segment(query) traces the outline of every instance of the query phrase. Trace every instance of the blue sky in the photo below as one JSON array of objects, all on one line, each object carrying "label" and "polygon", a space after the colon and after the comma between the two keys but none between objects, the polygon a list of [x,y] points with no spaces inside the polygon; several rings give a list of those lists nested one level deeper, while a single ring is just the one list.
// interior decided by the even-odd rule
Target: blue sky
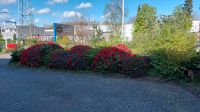
[{"label": "blue sky", "polygon": [[[103,21],[103,14],[105,6],[105,5],[110,0],[32,0],[32,6],[34,10],[34,19],[36,24],[40,26],[47,24],[50,24],[55,22],[59,22],[68,21],[74,16],[79,16],[83,14],[84,14],[91,18],[91,19],[95,19],[99,21]],[[125,0],[125,6],[129,11],[128,17],[127,19],[132,17],[136,15],[137,8],[139,4],[147,3],[157,8],[158,14],[158,15],[165,14],[165,15],[169,14],[173,11],[174,7],[183,3],[184,3],[184,0]],[[13,20],[17,20],[17,4],[16,0],[0,0],[0,11],[8,11],[10,15],[3,15],[7,17],[3,17],[6,18]],[[194,12],[198,15],[200,15],[200,9],[199,11],[200,4],[200,0],[193,0],[194,2]]]}]

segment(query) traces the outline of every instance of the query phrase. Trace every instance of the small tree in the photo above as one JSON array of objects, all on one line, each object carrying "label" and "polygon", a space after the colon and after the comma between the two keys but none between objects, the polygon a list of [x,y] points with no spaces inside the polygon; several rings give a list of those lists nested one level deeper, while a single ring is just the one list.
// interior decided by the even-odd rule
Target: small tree
[{"label": "small tree", "polygon": [[179,6],[174,9],[176,10],[174,10],[172,15],[167,16],[163,16],[161,19],[161,34],[167,35],[169,35],[165,33],[168,33],[173,34],[173,33],[178,31],[181,32],[187,32],[191,29],[192,25],[192,17],[188,15],[186,11],[182,8],[184,7]]},{"label": "small tree", "polygon": [[157,23],[156,8],[152,7],[147,4],[144,4],[140,7],[139,5],[138,9],[136,19],[133,26],[133,34],[136,38],[141,36],[144,35],[142,36],[146,35],[145,36],[151,32],[151,34],[154,34],[154,36],[157,31],[157,25],[158,25]]},{"label": "small tree", "polygon": [[91,34],[91,32],[87,30],[90,28],[89,22],[85,17],[81,17],[78,21],[75,22],[75,33],[78,40],[79,41],[82,43],[86,43],[89,39],[90,41],[91,36],[90,38]]}]

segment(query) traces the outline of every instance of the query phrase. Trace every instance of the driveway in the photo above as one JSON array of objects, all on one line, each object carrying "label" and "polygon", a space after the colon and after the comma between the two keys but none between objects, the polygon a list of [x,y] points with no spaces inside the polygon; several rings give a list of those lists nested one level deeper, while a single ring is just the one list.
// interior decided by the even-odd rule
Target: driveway
[{"label": "driveway", "polygon": [[0,55],[0,112],[196,112],[200,111],[200,99],[194,96],[189,92],[182,89],[178,87],[168,84],[155,83],[150,81],[138,81],[130,79],[105,78],[96,76],[91,73],[83,73],[79,74],[75,72],[63,72],[53,71],[41,69],[33,69],[16,67],[8,65],[9,57],[8,55]]}]

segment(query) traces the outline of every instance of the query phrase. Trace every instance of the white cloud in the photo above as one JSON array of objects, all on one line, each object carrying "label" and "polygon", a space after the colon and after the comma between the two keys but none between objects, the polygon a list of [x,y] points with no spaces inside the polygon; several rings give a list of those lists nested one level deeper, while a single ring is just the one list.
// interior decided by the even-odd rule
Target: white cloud
[{"label": "white cloud", "polygon": [[3,20],[10,20],[11,19],[11,15],[8,14],[9,10],[8,12],[8,9],[2,9],[1,11],[0,9],[1,12],[5,12],[6,13],[2,13],[0,16],[0,20],[2,21]]},{"label": "white cloud", "polygon": [[93,5],[89,2],[87,3],[83,3],[83,2],[79,5],[75,7],[79,9],[87,8],[91,8],[92,6]]},{"label": "white cloud", "polygon": [[8,9],[2,9],[1,12],[9,13],[7,12],[9,12]]},{"label": "white cloud", "polygon": [[79,17],[83,16],[80,12],[72,11],[65,11],[63,15],[64,18]]},{"label": "white cloud", "polygon": [[67,0],[48,0],[48,2],[46,2],[50,5],[59,4],[63,3],[67,3],[69,1]]},{"label": "white cloud", "polygon": [[52,15],[54,17],[58,17],[62,15],[62,13],[58,12],[52,12],[51,16]]},{"label": "white cloud", "polygon": [[0,0],[0,4],[9,4],[16,3],[16,0]]},{"label": "white cloud", "polygon": [[40,22],[40,18],[39,20],[38,18],[33,21],[36,23]]},{"label": "white cloud", "polygon": [[11,21],[15,22],[17,20],[14,18],[12,18]]},{"label": "white cloud", "polygon": [[51,11],[51,9],[47,8],[46,8],[36,11],[36,13],[41,15],[50,13]]}]

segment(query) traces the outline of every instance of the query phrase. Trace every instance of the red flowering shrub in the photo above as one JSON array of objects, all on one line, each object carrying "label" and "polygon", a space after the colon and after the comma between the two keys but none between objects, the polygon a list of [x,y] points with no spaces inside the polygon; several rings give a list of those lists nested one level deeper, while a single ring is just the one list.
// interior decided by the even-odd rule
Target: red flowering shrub
[{"label": "red flowering shrub", "polygon": [[114,46],[115,47],[110,47],[101,49],[98,54],[94,57],[93,68],[93,70],[100,71],[106,71],[110,72],[121,73],[131,75],[135,75],[136,72],[140,69],[144,67],[146,63],[146,61],[142,59],[136,57],[136,55],[134,54],[127,53],[127,51],[129,52],[129,50],[127,50],[123,51],[124,50],[120,48],[120,49]]},{"label": "red flowering shrub", "polygon": [[132,53],[131,49],[129,49],[126,45],[122,44],[119,44],[115,46],[114,47],[121,50],[126,53],[130,53],[128,54]]},{"label": "red flowering shrub", "polygon": [[69,69],[69,65],[71,64],[70,57],[71,57],[69,52],[62,50],[58,50],[53,53],[52,54],[51,60],[50,61],[49,68],[58,69]]},{"label": "red flowering shrub", "polygon": [[51,59],[50,68],[63,69],[77,70],[78,69],[87,69],[91,66],[87,63],[89,62],[85,59],[87,59],[85,55],[92,49],[91,47],[82,45],[77,45],[79,46],[75,46],[71,48],[71,49],[67,51],[63,51],[55,53],[53,55]]},{"label": "red flowering shrub", "polygon": [[144,57],[139,57],[131,56],[131,55],[126,58],[121,58],[123,59],[119,62],[117,68],[118,66],[118,71],[116,72],[132,76],[133,77],[137,77],[146,75],[147,71],[149,67],[148,58]]},{"label": "red flowering shrub", "polygon": [[50,57],[51,52],[53,52],[55,50],[59,49],[63,49],[63,48],[56,44],[40,43],[42,44],[37,44],[30,47],[29,48],[22,51],[20,59],[20,64],[23,65],[33,67],[38,67],[44,65],[48,65],[51,55]]},{"label": "red flowering shrub", "polygon": [[119,49],[115,47],[107,47],[109,48],[104,48],[99,51],[94,58],[93,66],[95,70],[100,71],[98,70],[103,71],[117,72],[115,71],[117,70],[116,66],[121,59],[122,61],[122,58],[126,57],[127,53],[126,53]]},{"label": "red flowering shrub", "polygon": [[63,48],[56,44],[52,43],[41,43],[33,46],[27,49],[22,51],[20,59],[20,64],[22,65],[34,67],[38,67],[44,65],[50,67],[48,68],[56,69],[77,70],[89,70],[91,69],[97,71],[103,71],[126,74],[133,76],[139,76],[144,75],[145,72],[148,67],[148,61],[144,58],[138,57],[134,54],[132,54],[130,49],[124,45],[120,44],[116,46],[99,49],[94,49],[89,46],[82,45],[78,45],[73,47],[69,50],[64,50]]},{"label": "red flowering shrub", "polygon": [[8,51],[9,50],[16,50],[17,48],[17,44],[7,44]]},{"label": "red flowering shrub", "polygon": [[69,50],[69,54],[70,53],[72,57],[70,58],[71,60],[71,69],[89,69],[90,67],[89,61],[88,61],[86,56],[90,51],[92,48],[92,47],[84,45],[78,45],[73,47]]},{"label": "red flowering shrub", "polygon": [[80,55],[82,55],[88,53],[92,48],[92,47],[84,45],[79,45],[72,47],[69,51],[69,52],[78,53]]}]

